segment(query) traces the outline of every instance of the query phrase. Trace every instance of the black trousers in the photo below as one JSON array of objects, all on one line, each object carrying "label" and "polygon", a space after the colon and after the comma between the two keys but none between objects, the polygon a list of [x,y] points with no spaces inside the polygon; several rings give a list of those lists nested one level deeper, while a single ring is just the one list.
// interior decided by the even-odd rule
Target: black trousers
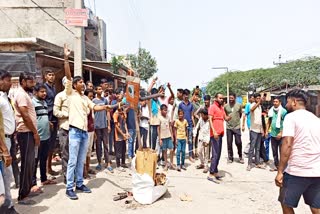
[{"label": "black trousers", "polygon": [[126,147],[126,143],[123,139],[123,141],[116,141],[114,147],[115,147],[116,159],[116,163],[117,167],[118,167],[122,166],[120,164],[120,160],[122,165],[126,164],[125,163]]},{"label": "black trousers", "polygon": [[[102,161],[102,153],[104,154],[105,162],[106,163],[108,163],[110,161],[109,158],[108,145],[109,147],[109,140],[108,129],[106,128],[102,129],[95,129],[96,137],[97,137],[96,142],[96,151],[98,162],[100,165]],[[102,144],[103,142],[103,146],[102,148]]]},{"label": "black trousers", "polygon": [[232,161],[233,161],[233,137],[235,138],[235,142],[237,149],[239,158],[242,158],[242,145],[241,134],[241,130],[239,129],[227,129],[227,141],[228,155],[228,159]]},{"label": "black trousers", "polygon": [[69,158],[69,131],[62,129],[60,129],[59,132],[59,141],[61,153],[62,165],[62,173],[65,179],[66,179],[67,169],[68,162]]},{"label": "black trousers", "polygon": [[21,163],[20,182],[20,186],[18,196],[18,200],[21,200],[28,196],[33,185],[33,176],[35,165],[35,143],[33,135],[33,133],[31,132],[19,133],[18,131],[17,136],[17,138],[20,149],[21,159]]},{"label": "black trousers", "polygon": [[41,182],[43,182],[47,181],[47,176],[46,174],[48,154],[50,146],[49,141],[50,140],[45,140],[47,141],[41,141],[38,150],[38,154],[36,159],[35,157],[35,165],[33,177],[33,186],[37,185],[37,179],[36,174],[37,176],[37,169],[39,161],[40,163],[40,174]]},{"label": "black trousers", "polygon": [[143,145],[143,148],[147,148],[147,144],[148,130],[142,127],[140,127],[140,134]]},{"label": "black trousers", "polygon": [[282,139],[278,140],[274,137],[271,137],[271,141],[272,151],[274,160],[274,164],[278,169],[279,163],[279,150],[281,150],[281,145]]},{"label": "black trousers", "polygon": [[14,179],[15,181],[15,185],[18,186],[19,186],[19,179],[20,173],[18,163],[17,156],[16,158],[17,151],[17,147],[16,142],[14,138],[14,136],[11,137],[11,142],[10,155],[12,158],[12,167]]}]

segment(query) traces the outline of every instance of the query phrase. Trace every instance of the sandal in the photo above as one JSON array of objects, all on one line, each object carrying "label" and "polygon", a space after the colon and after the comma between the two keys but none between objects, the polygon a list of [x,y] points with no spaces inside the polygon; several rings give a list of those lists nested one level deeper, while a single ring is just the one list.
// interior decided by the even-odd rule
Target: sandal
[{"label": "sandal", "polygon": [[196,166],[196,169],[204,169],[205,167],[205,166],[201,164],[201,165]]},{"label": "sandal", "polygon": [[43,182],[42,183],[43,186],[48,185],[53,185],[58,183],[52,180],[45,180],[47,181]]},{"label": "sandal", "polygon": [[117,201],[122,200],[128,197],[127,194],[125,196],[124,194],[122,195],[123,194],[119,195],[113,198],[113,201]]},{"label": "sandal", "polygon": [[221,184],[219,182],[215,180],[215,178],[209,176],[208,175],[207,180],[217,184]]}]

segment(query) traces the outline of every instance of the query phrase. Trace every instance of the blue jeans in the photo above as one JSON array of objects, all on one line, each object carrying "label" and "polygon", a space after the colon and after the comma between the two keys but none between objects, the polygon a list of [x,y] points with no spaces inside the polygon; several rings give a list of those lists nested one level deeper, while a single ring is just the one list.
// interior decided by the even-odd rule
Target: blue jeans
[{"label": "blue jeans", "polygon": [[129,129],[128,132],[129,132],[130,138],[128,140],[128,156],[129,158],[133,158],[134,156],[134,147],[135,149],[134,145],[136,138],[136,130],[134,129]]},{"label": "blue jeans", "polygon": [[74,180],[76,177],[76,186],[80,188],[83,184],[83,174],[84,164],[86,157],[88,146],[88,132],[74,127],[70,127],[69,132],[69,157],[67,169],[67,190],[72,190],[73,188]]},{"label": "blue jeans", "polygon": [[212,155],[210,169],[210,174],[218,173],[218,167],[221,155],[222,147],[222,136],[219,136],[219,139],[217,140],[213,137],[210,138],[211,145],[212,151]]},{"label": "blue jeans", "polygon": [[269,160],[269,150],[270,152],[269,147],[271,139],[271,136],[269,132],[267,138],[264,139],[264,142],[266,150],[266,155],[268,162]]},{"label": "blue jeans", "polygon": [[186,144],[186,140],[184,139],[179,139],[177,140],[178,142],[176,155],[177,161],[177,166],[180,166],[180,162],[181,160],[181,165],[184,165],[185,163],[185,154]]},{"label": "blue jeans", "polygon": [[189,158],[192,158],[193,156],[193,127],[191,126],[187,128],[188,134],[188,144],[189,154]]}]

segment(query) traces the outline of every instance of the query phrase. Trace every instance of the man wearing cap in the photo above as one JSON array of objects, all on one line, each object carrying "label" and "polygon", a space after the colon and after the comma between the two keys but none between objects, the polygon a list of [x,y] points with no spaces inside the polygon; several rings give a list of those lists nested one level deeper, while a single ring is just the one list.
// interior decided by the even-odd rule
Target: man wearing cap
[{"label": "man wearing cap", "polygon": [[[56,118],[58,118],[59,126],[59,140],[61,153],[62,165],[62,173],[64,177],[64,181],[66,184],[66,179],[67,167],[69,156],[69,142],[68,138],[69,128],[68,116],[69,118],[68,107],[68,98],[66,92],[66,90],[63,90],[63,91],[57,94],[54,101],[53,113]],[[62,85],[65,86],[66,82],[66,78],[65,76],[62,80]]]}]

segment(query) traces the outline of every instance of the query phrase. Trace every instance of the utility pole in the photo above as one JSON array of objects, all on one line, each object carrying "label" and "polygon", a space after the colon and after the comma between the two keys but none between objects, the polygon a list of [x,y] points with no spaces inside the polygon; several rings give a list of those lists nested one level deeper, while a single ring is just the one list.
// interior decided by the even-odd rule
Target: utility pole
[{"label": "utility pole", "polygon": [[278,60],[280,61],[277,62],[273,61],[273,64],[276,65],[286,64],[286,62],[282,62],[281,59],[282,59],[282,55],[280,54],[279,53]]},{"label": "utility pole", "polygon": [[[75,35],[74,50],[74,76],[82,76],[82,62],[84,54],[84,46],[83,33],[84,35],[83,27],[75,27],[75,31],[76,37]],[[83,0],[75,0],[75,5],[74,3],[75,9],[82,9],[84,5],[83,2]]]}]

